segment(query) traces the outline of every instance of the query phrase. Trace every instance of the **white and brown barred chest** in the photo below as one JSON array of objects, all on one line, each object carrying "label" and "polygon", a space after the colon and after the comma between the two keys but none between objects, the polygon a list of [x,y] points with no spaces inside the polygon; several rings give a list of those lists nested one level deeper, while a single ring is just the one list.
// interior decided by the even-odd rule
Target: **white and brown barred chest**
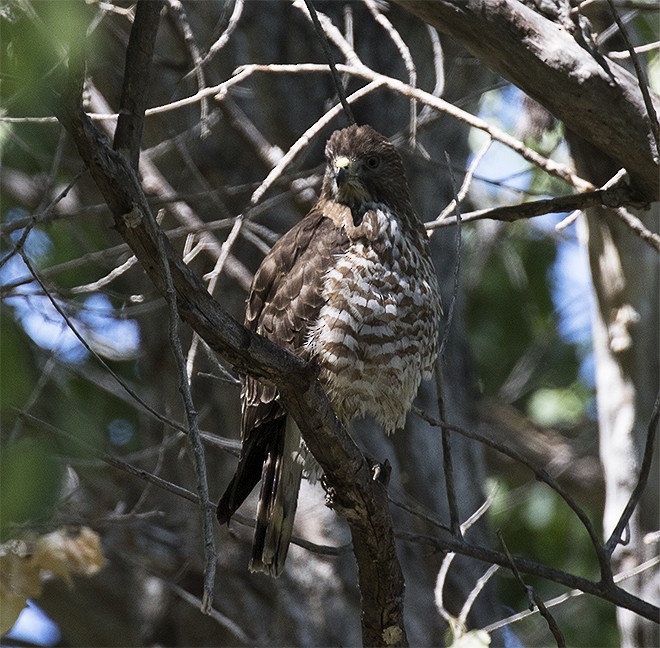
[{"label": "white and brown barred chest", "polygon": [[389,433],[402,426],[422,379],[431,374],[437,353],[438,332],[441,309],[437,281],[423,234],[405,229],[407,225],[381,205],[374,205],[364,216],[360,225],[354,226],[352,220],[344,219],[344,225],[351,244],[325,275],[322,289],[324,300],[318,319],[309,332],[306,346],[320,365],[320,377],[338,415],[345,422],[370,414]]}]

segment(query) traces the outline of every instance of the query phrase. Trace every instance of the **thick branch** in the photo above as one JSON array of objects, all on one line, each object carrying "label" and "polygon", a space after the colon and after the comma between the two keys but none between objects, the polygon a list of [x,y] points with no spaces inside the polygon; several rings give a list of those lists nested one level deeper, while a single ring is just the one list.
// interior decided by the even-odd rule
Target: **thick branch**
[{"label": "thick branch", "polygon": [[[617,64],[602,57],[598,60],[586,49],[580,46],[569,32],[516,0],[394,0],[399,4],[439,30],[448,33],[485,64],[510,81],[550,111],[570,129],[589,141],[628,170],[634,186],[646,201],[659,200],[658,182],[659,163],[648,116],[637,80]],[[660,113],[660,97],[651,94],[656,111]]]},{"label": "thick branch", "polygon": [[[218,306],[197,276],[192,273],[168,242],[163,241],[164,253],[168,260],[180,315],[214,350],[225,357],[238,371],[269,380],[278,387],[284,407],[294,416],[310,449],[327,475],[328,485],[335,490],[341,514],[347,517],[351,530],[360,576],[363,640],[366,645],[406,645],[406,637],[403,622],[403,578],[397,558],[391,518],[384,488],[372,479],[370,469],[356,445],[339,423],[325,394],[317,380],[315,369],[284,349],[247,330]],[[71,135],[92,176],[113,214],[116,228],[130,247],[159,291],[164,294],[167,288],[158,249],[158,237],[153,218],[147,217],[149,207],[136,175],[123,156],[114,151],[81,108],[79,91],[75,89],[71,94],[65,94],[55,108],[58,118]]]}]

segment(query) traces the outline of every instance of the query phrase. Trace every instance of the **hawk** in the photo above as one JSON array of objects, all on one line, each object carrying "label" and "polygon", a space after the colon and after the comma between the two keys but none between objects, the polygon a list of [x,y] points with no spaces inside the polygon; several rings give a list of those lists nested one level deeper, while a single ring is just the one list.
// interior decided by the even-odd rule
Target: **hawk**
[{"label": "hawk", "polygon": [[[320,198],[310,212],[275,244],[255,274],[246,305],[245,326],[320,366],[319,378],[340,420],[345,424],[369,414],[389,433],[402,426],[422,379],[431,375],[436,356],[441,306],[435,271],[430,256],[426,231],[413,210],[402,160],[395,147],[372,127],[355,125],[333,132],[325,148],[327,163]],[[241,434],[242,446],[236,473],[216,508],[220,524],[227,522],[261,479],[250,571],[261,571],[276,577],[282,572],[291,535],[303,468],[313,472],[298,427],[279,404],[277,389],[249,376],[243,377]]]}]

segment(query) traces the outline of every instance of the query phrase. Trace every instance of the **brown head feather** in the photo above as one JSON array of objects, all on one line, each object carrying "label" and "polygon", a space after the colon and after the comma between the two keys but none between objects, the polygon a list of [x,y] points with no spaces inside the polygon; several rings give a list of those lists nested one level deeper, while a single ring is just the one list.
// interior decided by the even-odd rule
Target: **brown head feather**
[{"label": "brown head feather", "polygon": [[387,205],[394,212],[408,216],[412,214],[409,190],[401,157],[395,147],[382,135],[368,125],[360,126],[354,125],[334,132],[328,141],[325,151],[327,165],[321,195],[322,199],[342,203],[354,209],[363,209],[367,203],[379,203]]}]

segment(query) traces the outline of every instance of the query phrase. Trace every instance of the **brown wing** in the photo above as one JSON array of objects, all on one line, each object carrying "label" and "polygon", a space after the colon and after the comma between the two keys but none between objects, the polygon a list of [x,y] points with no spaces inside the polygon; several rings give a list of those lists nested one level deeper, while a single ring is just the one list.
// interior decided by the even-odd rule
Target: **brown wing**
[{"label": "brown wing", "polygon": [[[321,292],[323,277],[337,255],[346,249],[348,241],[344,233],[316,207],[278,241],[263,261],[254,278],[247,302],[245,326],[299,354],[304,354],[304,343],[309,326],[315,322],[322,304]],[[263,474],[265,481],[277,481],[272,468],[275,463],[279,464],[286,418],[285,413],[278,404],[276,389],[247,376],[243,381],[241,434],[242,446],[236,473],[218,504],[218,518],[221,523],[228,522],[231,516],[250,493]],[[262,483],[261,494],[265,494],[273,484]]]}]

